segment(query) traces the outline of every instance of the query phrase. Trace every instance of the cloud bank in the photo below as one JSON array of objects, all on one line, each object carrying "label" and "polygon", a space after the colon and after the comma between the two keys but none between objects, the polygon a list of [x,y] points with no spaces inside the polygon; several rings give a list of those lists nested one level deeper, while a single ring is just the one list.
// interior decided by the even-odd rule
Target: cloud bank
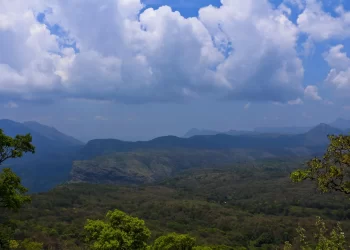
[{"label": "cloud bank", "polygon": [[[313,88],[303,88],[304,67],[296,49],[300,32],[305,32],[313,40],[327,39],[332,36],[346,36],[348,28],[348,13],[339,7],[338,11],[340,16],[336,18],[329,16],[329,24],[316,22],[319,20],[327,20],[327,13],[323,12],[320,4],[314,0],[308,0],[296,23],[290,21],[287,6],[277,8],[266,0],[222,0],[220,7],[208,6],[200,9],[198,17],[186,18],[166,5],[156,9],[148,8],[139,0],[77,0],[73,1],[63,0],[14,0],[10,1],[0,0],[0,95],[3,99],[14,100],[44,100],[66,98],[76,98],[96,100],[107,100],[128,103],[167,102],[181,102],[206,95],[233,100],[285,102],[294,103],[304,96],[304,92],[314,100],[319,97]],[[331,58],[341,51],[334,48],[325,58],[332,67],[328,80],[339,87],[343,78],[348,76],[348,68],[343,68]],[[331,29],[330,24],[336,26],[339,22],[343,25]],[[350,59],[343,56],[344,63]],[[315,22],[322,27],[316,29]]]}]

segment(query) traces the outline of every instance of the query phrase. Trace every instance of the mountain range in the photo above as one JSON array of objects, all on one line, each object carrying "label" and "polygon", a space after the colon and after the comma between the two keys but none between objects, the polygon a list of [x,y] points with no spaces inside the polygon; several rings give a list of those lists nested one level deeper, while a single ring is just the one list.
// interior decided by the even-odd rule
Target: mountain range
[{"label": "mountain range", "polygon": [[[0,120],[0,127],[7,134],[11,136],[22,134],[31,133],[36,150],[36,155],[27,155],[21,159],[17,159],[6,162],[6,166],[10,167],[22,178],[24,185],[34,192],[45,191],[61,183],[69,181],[78,182],[109,183],[149,183],[175,174],[182,170],[197,167],[201,168],[213,166],[234,164],[240,162],[282,158],[291,160],[311,157],[322,154],[328,145],[328,134],[343,134],[345,131],[326,124],[321,124],[304,133],[295,134],[261,133],[250,131],[231,131],[219,134],[195,135],[188,138],[182,138],[174,136],[165,136],[156,138],[152,140],[131,142],[114,139],[98,139],[90,141],[85,145],[75,138],[68,136],[53,128],[34,122],[28,122],[20,123],[8,120]],[[342,121],[340,122],[345,127],[346,123]]]},{"label": "mountain range", "polygon": [[[213,130],[201,129],[193,128],[186,132],[183,137],[187,138],[198,135],[214,135],[218,134],[239,135],[243,135],[266,134],[300,134],[305,133],[312,129],[312,126],[307,126],[301,127],[291,126],[289,127],[257,127],[253,131],[235,130],[230,130],[225,132],[221,132]],[[350,120],[339,118],[334,121],[328,124],[330,126],[342,130],[346,133],[350,133]]]},{"label": "mountain range", "polygon": [[280,151],[284,149],[300,147],[317,148],[324,148],[328,142],[327,134],[340,134],[344,133],[343,131],[325,124],[320,124],[306,133],[294,135],[270,134],[247,134],[231,135],[227,134],[203,135],[193,136],[189,138],[182,138],[174,136],[169,136],[159,137],[149,141],[129,142],[113,139],[101,139],[89,141],[81,151],[81,159],[88,159],[100,155],[116,152],[126,152],[143,149],[167,149],[178,148],[219,150],[237,148],[243,148]]},{"label": "mountain range", "polygon": [[239,164],[243,162],[251,162],[270,159],[276,160],[281,159],[292,161],[296,159],[304,160],[311,157],[322,155],[328,144],[327,135],[331,134],[336,135],[343,134],[343,131],[325,124],[320,124],[306,133],[295,135],[265,134],[227,135],[229,134],[202,135],[185,138],[170,136],[159,137],[149,141],[129,142],[111,139],[107,140],[93,140],[87,143],[79,152],[79,160],[74,161],[71,173],[71,181],[76,182],[119,184],[133,183],[131,184],[149,183],[173,176],[186,169],[210,167]]}]

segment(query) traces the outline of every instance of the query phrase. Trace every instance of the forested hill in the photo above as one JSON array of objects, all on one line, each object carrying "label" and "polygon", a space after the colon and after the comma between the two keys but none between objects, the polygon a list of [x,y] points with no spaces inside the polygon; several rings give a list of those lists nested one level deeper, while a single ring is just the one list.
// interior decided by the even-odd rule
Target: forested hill
[{"label": "forested hill", "polygon": [[320,124],[306,133],[295,135],[263,134],[243,135],[238,135],[234,136],[225,134],[209,135],[195,136],[188,138],[181,138],[173,136],[166,136],[153,139],[149,141],[129,142],[112,139],[101,139],[89,141],[79,154],[80,159],[91,159],[97,156],[117,152],[127,152],[142,149],[167,149],[176,148],[199,149],[204,149],[219,150],[236,148],[257,149],[271,151],[283,154],[290,151],[290,149],[297,149],[300,151],[310,150],[313,152],[322,152],[328,144],[327,134],[340,134],[345,133],[341,130],[337,129],[325,124]]},{"label": "forested hill", "polygon": [[117,140],[94,140],[89,142],[81,151],[78,156],[79,160],[74,161],[70,177],[70,181],[77,182],[119,184],[132,184],[153,183],[162,179],[174,176],[187,169],[215,167],[271,159],[275,160],[282,159],[292,162],[296,159],[300,160],[323,154],[328,142],[327,134],[341,134],[342,131],[325,124],[321,124],[306,133],[298,135],[285,135],[269,134],[232,136],[224,134],[197,136],[189,138],[181,138],[173,136],[160,137],[149,141],[139,142],[128,142]]}]

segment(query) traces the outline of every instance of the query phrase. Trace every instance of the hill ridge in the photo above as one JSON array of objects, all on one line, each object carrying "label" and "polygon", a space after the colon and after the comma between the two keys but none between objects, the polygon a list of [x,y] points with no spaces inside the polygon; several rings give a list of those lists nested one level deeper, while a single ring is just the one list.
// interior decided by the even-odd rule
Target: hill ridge
[{"label": "hill ridge", "polygon": [[116,139],[101,139],[89,141],[81,151],[81,159],[90,159],[100,155],[116,152],[125,152],[142,149],[166,149],[177,148],[200,149],[219,149],[242,148],[269,150],[273,149],[277,151],[286,148],[318,147],[324,150],[328,143],[327,134],[340,134],[342,131],[325,124],[319,124],[307,132],[295,135],[285,134],[250,134],[236,135],[222,134],[224,133],[213,135],[198,135],[187,138],[172,136],[166,136],[158,137],[148,141],[129,142]]}]

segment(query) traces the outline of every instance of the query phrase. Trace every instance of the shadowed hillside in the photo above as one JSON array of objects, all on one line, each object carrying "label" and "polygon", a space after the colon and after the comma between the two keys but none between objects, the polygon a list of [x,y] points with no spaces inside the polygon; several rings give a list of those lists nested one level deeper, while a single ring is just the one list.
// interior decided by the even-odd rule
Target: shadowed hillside
[{"label": "shadowed hillside", "polygon": [[57,130],[56,128],[43,125],[37,122],[32,121],[28,121],[23,123],[26,127],[49,139],[54,140],[54,141],[64,143],[68,145],[83,145],[84,143],[78,140],[71,136],[68,136]]},{"label": "shadowed hillside", "polygon": [[23,135],[29,133],[32,135],[33,143],[36,147],[35,154],[26,154],[22,159],[9,160],[1,167],[11,167],[22,179],[23,184],[32,192],[43,191],[47,190],[59,184],[68,180],[73,160],[76,158],[76,153],[80,150],[82,146],[81,142],[54,129],[38,123],[20,123],[9,120],[0,120],[0,128],[8,135],[13,137],[19,134]]}]

